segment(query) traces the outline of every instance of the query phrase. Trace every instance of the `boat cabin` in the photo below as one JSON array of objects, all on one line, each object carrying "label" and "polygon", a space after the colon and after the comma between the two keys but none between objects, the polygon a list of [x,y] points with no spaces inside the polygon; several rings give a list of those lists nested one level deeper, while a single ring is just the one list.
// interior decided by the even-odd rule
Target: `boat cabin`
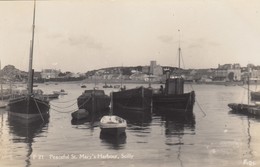
[{"label": "boat cabin", "polygon": [[176,78],[169,78],[166,80],[164,93],[167,94],[183,94],[184,92],[184,79],[180,77]]}]

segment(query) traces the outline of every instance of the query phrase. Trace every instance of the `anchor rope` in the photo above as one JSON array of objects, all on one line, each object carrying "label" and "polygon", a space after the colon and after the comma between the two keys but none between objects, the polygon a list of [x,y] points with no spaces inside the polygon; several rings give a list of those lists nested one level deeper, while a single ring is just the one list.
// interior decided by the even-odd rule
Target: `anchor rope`
[{"label": "anchor rope", "polygon": [[43,117],[40,109],[37,103],[35,98],[33,97],[31,98],[33,98],[36,105],[37,109],[41,116],[43,122],[44,122],[44,118]]},{"label": "anchor rope", "polygon": [[[70,110],[66,111],[62,111],[55,108],[64,109],[71,107],[77,103],[78,102],[74,103],[72,103],[74,104],[66,107],[61,107],[50,104],[52,110],[53,110],[60,113],[68,113],[75,112],[77,109]],[[85,103],[83,103],[79,106],[77,107],[79,108],[83,107],[91,98],[92,97],[88,97],[84,102]]]},{"label": "anchor rope", "polygon": [[[197,97],[195,101],[201,112],[202,112],[205,118],[206,114],[202,108],[198,100],[198,99]],[[191,83],[190,85],[191,88],[194,92],[194,89]]]}]

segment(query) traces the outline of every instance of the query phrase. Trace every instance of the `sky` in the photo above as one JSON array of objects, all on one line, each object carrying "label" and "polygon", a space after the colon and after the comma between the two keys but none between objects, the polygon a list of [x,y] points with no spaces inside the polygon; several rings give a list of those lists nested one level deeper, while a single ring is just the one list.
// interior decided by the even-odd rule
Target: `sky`
[{"label": "sky", "polygon": [[[178,48],[180,43],[182,51],[182,60],[181,67],[187,69],[216,68],[218,64],[239,63],[244,66],[250,63],[260,66],[260,0],[255,0],[36,0],[36,18],[33,68],[37,71],[48,68],[74,72],[85,72],[96,69],[117,66],[128,66],[149,65],[151,60],[155,60],[160,66],[178,66]],[[21,70],[28,70],[30,43],[32,32],[33,0],[6,1],[0,0],[0,56],[1,66],[12,65]]]}]

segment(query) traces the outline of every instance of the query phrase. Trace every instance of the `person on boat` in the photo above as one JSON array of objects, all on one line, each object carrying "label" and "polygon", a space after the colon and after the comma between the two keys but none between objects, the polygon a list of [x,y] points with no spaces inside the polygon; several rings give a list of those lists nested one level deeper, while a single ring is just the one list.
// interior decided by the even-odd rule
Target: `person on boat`
[{"label": "person on boat", "polygon": [[121,91],[126,90],[126,86],[124,85],[121,89]]},{"label": "person on boat", "polygon": [[159,91],[162,93],[160,94],[164,94],[164,90],[163,85],[161,85]]}]

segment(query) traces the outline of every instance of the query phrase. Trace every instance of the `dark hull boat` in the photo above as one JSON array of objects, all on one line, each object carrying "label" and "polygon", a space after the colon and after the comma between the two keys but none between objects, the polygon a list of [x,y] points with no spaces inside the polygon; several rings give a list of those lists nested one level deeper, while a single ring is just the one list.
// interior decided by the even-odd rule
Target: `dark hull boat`
[{"label": "dark hull boat", "polygon": [[193,90],[192,92],[186,93],[179,95],[156,95],[156,93],[153,97],[153,109],[167,112],[167,111],[172,112],[170,111],[191,112],[193,111],[194,102],[195,98],[195,93]]},{"label": "dark hull boat", "polygon": [[243,104],[237,103],[231,103],[227,105],[229,106],[228,107],[232,109],[232,111],[247,115],[249,115],[260,116],[260,106],[256,105]]},{"label": "dark hull boat", "polygon": [[149,114],[152,112],[151,111],[152,89],[141,87],[137,88],[125,90],[124,90],[117,92],[113,92],[113,104],[114,110],[113,112],[118,115],[122,116],[126,115],[127,116],[134,114]]},{"label": "dark hull boat", "polygon": [[249,104],[250,98],[250,85],[248,84],[250,84],[249,80],[250,82],[249,76],[250,76],[248,72],[248,77],[247,81],[248,87],[248,100],[247,104],[239,103],[230,103],[229,102],[228,107],[232,109],[233,112],[241,113],[242,114],[249,115],[260,116],[260,106],[258,105],[253,104],[255,105],[253,105]]},{"label": "dark hull boat", "polygon": [[183,78],[173,78],[175,79],[168,78],[165,85],[165,90],[162,91],[162,90],[157,93],[153,94],[153,111],[158,114],[174,114],[178,112],[188,113],[192,113],[195,100],[195,92],[193,91],[187,93],[183,93],[184,89],[184,82]]},{"label": "dark hull boat", "polygon": [[33,80],[34,70],[32,69],[33,59],[34,38],[35,18],[35,13],[36,3],[34,0],[33,20],[31,45],[30,49],[28,77],[27,91],[24,96],[19,97],[15,98],[9,100],[9,105],[8,103],[9,109],[9,115],[11,116],[15,116],[24,120],[32,122],[30,121],[37,121],[39,117],[44,123],[46,120],[45,118],[49,116],[49,110],[50,106],[49,105],[49,101],[44,99],[41,93],[43,92],[35,93],[33,91]]},{"label": "dark hull boat", "polygon": [[251,100],[256,101],[260,101],[260,92],[251,92]]},{"label": "dark hull boat", "polygon": [[59,98],[59,94],[51,93],[53,94],[44,94],[42,95],[44,99],[49,100],[51,100]]},{"label": "dark hull boat", "polygon": [[[153,97],[153,111],[157,114],[172,114],[176,115],[178,113],[192,113],[195,100],[195,93],[196,92],[192,91],[188,93],[184,93],[184,79],[180,76],[182,75],[177,69],[174,73],[173,78],[171,78],[170,73],[170,71],[166,71],[166,77],[165,90],[162,85],[159,92],[154,94]],[[178,67],[180,70],[181,50],[180,44],[179,42],[178,54],[179,58],[179,63]]]},{"label": "dark hull boat", "polygon": [[50,105],[49,107],[49,102],[50,101],[41,99],[34,97],[28,96],[24,96],[22,97],[21,97],[9,100],[9,105],[8,103],[9,109],[9,115],[11,116],[15,116],[20,118],[27,119],[31,121],[38,119],[46,120],[44,119],[49,117],[49,111]]},{"label": "dark hull boat", "polygon": [[99,117],[109,113],[109,109],[110,102],[110,98],[109,96],[105,94],[104,90],[97,90],[94,89],[90,90],[85,90],[77,99],[78,108],[80,109],[84,109],[88,111],[90,116],[93,117]]}]

